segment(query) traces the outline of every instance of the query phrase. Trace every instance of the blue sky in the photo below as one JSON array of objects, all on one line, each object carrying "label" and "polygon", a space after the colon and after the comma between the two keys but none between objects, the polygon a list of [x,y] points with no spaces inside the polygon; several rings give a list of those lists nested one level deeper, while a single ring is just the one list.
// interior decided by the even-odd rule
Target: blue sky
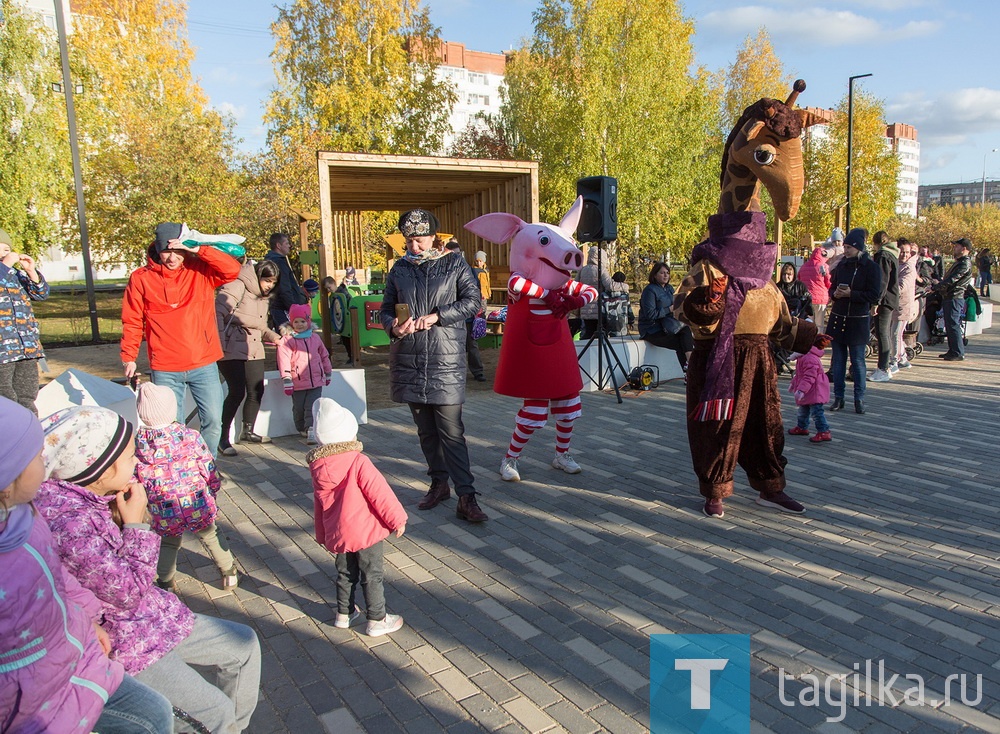
[{"label": "blue sky", "polygon": [[[716,71],[729,65],[746,37],[765,25],[788,74],[806,79],[809,88],[799,99],[801,105],[834,107],[846,93],[849,76],[870,73],[874,75],[854,84],[885,101],[888,121],[916,125],[921,146],[921,184],[980,180],[985,166],[987,179],[1000,179],[1000,142],[1000,40],[1000,4],[991,0],[832,0],[763,0],[756,2],[733,0],[690,0],[682,3],[683,13],[695,22],[696,62]],[[273,48],[269,27],[276,15],[275,0],[189,0],[189,36],[197,52],[193,68],[213,106],[236,116],[243,149],[259,150],[264,144],[263,107],[274,81],[270,54]],[[427,0],[433,22],[441,27],[443,39],[461,42],[471,49],[498,52],[516,46],[532,32],[532,15],[538,0]]]}]

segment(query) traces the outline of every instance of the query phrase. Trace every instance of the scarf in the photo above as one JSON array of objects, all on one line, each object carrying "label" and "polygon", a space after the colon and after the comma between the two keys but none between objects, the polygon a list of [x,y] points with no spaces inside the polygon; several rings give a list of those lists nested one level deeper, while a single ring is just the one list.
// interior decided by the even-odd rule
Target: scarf
[{"label": "scarf", "polygon": [[311,337],[313,333],[312,326],[304,331],[298,332],[293,333],[293,338],[298,339],[307,339]]},{"label": "scarf", "polygon": [[766,241],[766,215],[761,212],[742,211],[709,216],[709,239],[695,247],[691,256],[692,262],[706,260],[723,271],[728,277],[723,314],[709,358],[705,383],[697,405],[689,417],[697,421],[730,420],[733,414],[735,373],[734,358],[734,341],[735,325],[748,291],[761,288],[769,282],[777,256],[777,244]]},{"label": "scarf", "polygon": [[432,247],[419,254],[413,254],[407,251],[404,257],[407,260],[417,265],[418,265],[438,259],[445,255],[452,254],[447,250],[438,250]]}]

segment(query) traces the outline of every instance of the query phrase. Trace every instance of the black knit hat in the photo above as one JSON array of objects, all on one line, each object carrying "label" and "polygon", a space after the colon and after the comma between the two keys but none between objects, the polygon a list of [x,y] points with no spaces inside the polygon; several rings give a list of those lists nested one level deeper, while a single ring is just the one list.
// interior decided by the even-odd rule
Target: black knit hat
[{"label": "black knit hat", "polygon": [[404,237],[431,236],[437,234],[440,225],[434,214],[428,211],[421,209],[415,209],[404,213],[400,217],[398,223],[398,228]]},{"label": "black knit hat", "polygon": [[844,240],[844,246],[849,246],[862,251],[866,249],[866,243],[868,235],[868,231],[863,228],[854,228],[849,231]]}]

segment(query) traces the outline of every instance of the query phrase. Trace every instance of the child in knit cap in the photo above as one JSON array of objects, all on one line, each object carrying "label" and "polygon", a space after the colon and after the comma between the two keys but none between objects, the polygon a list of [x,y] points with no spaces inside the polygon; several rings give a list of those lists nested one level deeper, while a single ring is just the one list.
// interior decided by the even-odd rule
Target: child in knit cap
[{"label": "child in knit cap", "polygon": [[58,732],[73,734],[115,730],[126,720],[134,731],[166,733],[172,731],[172,709],[165,698],[124,674],[122,662],[109,658],[108,636],[96,623],[102,606],[94,595],[82,587],[61,563],[48,526],[31,505],[45,477],[42,429],[34,413],[12,401],[0,396],[0,423],[4,428],[4,449],[0,457],[0,589],[0,656],[6,663],[0,667],[0,713],[3,732]]},{"label": "child in knit cap", "polygon": [[407,514],[382,475],[362,452],[364,447],[357,440],[358,423],[353,414],[330,398],[318,398],[313,407],[313,427],[320,446],[306,454],[313,482],[316,540],[335,555],[338,572],[335,627],[347,629],[361,616],[355,605],[356,586],[360,580],[366,604],[368,636],[380,636],[397,631],[404,623],[400,616],[386,613],[383,583],[383,541],[392,531],[400,538],[405,530]]},{"label": "child in knit cap", "polygon": [[135,477],[146,489],[152,529],[162,538],[157,566],[157,586],[174,591],[177,557],[185,530],[196,534],[220,570],[222,589],[236,588],[238,581],[237,567],[224,535],[220,535],[215,521],[217,513],[216,496],[221,485],[214,460],[201,434],[175,421],[176,413],[176,397],[170,388],[149,383],[139,385],[137,401],[138,415],[144,425],[137,430]]},{"label": "child in knit cap", "polygon": [[808,440],[813,443],[820,443],[832,440],[829,424],[824,413],[825,404],[830,401],[830,381],[821,362],[825,350],[816,344],[808,353],[796,357],[796,368],[788,390],[793,393],[798,407],[797,425],[789,430],[788,434],[805,436],[809,435],[808,427],[810,419],[814,419],[817,433]]},{"label": "child in knit cap", "polygon": [[[136,462],[133,429],[126,420],[106,407],[79,406],[61,410],[43,420],[45,466],[51,477],[41,485],[35,505],[49,525],[60,559],[69,572],[101,601],[99,614],[109,637],[112,657],[123,665],[126,672],[168,698],[172,705],[191,715],[211,732],[238,732],[247,728],[258,701],[261,657],[257,634],[246,625],[193,612],[175,595],[154,584],[160,538],[148,525],[146,491],[134,478]],[[113,506],[119,511],[117,521],[110,510]]]},{"label": "child in knit cap", "polygon": [[332,377],[332,368],[328,352],[320,336],[314,332],[310,306],[299,304],[289,308],[289,317],[293,332],[281,338],[277,347],[277,363],[285,394],[292,397],[293,417],[296,429],[312,446],[316,441],[312,425],[312,409],[315,402],[320,396],[324,386],[329,385]]}]

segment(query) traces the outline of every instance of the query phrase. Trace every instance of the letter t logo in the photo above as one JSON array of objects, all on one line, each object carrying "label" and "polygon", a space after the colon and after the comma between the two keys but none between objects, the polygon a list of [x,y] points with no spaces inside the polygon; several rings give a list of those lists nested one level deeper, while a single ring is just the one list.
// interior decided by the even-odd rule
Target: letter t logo
[{"label": "letter t logo", "polygon": [[691,672],[690,700],[691,710],[703,710],[711,708],[711,672],[717,670],[723,670],[729,661],[728,659],[675,659],[675,670],[687,670]]}]

